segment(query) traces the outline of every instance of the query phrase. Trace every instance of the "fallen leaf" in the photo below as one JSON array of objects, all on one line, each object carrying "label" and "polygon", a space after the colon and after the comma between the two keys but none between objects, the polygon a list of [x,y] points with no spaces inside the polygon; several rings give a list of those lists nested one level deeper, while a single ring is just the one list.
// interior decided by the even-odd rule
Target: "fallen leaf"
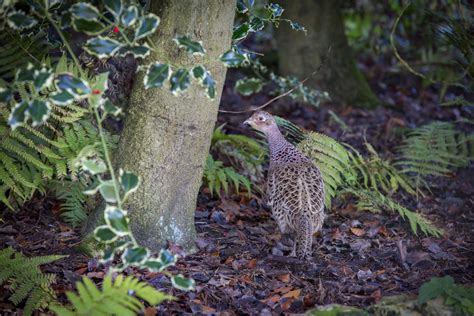
[{"label": "fallen leaf", "polygon": [[365,231],[362,229],[354,227],[353,227],[349,229],[351,230],[350,231],[355,235],[359,237],[363,236],[364,234],[365,236]]},{"label": "fallen leaf", "polygon": [[257,259],[251,259],[248,263],[248,268],[253,269],[256,267],[257,263]]},{"label": "fallen leaf", "polygon": [[283,287],[279,288],[273,291],[276,293],[280,293],[281,294],[286,293],[290,291],[291,291],[292,287]]},{"label": "fallen leaf", "polygon": [[293,290],[283,295],[283,297],[290,298],[298,298],[301,292],[301,289],[297,289]]},{"label": "fallen leaf", "polygon": [[290,274],[281,274],[283,275],[278,275],[277,278],[281,281],[285,283],[288,283],[290,280]]},{"label": "fallen leaf", "polygon": [[147,307],[146,309],[145,307],[144,314],[146,316],[153,316],[157,314],[157,312],[156,308],[152,307]]},{"label": "fallen leaf", "polygon": [[285,311],[289,309],[290,308],[293,301],[293,298],[285,298],[285,297],[280,300],[280,306],[283,311]]}]

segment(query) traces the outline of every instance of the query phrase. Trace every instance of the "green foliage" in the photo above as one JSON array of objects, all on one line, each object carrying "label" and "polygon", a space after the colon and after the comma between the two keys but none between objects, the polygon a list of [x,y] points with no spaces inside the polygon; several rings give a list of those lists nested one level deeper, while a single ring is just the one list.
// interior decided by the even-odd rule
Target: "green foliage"
[{"label": "green foliage", "polygon": [[305,315],[310,316],[366,316],[370,314],[363,310],[356,307],[346,306],[335,304],[324,306],[320,306],[305,313]]},{"label": "green foliage", "polygon": [[78,293],[68,292],[66,294],[72,306],[71,307],[51,306],[51,310],[60,316],[77,315],[137,315],[145,309],[141,299],[151,305],[156,305],[168,300],[174,299],[174,297],[160,292],[153,287],[144,282],[141,282],[136,278],[132,276],[125,277],[120,273],[113,281],[111,276],[106,276],[103,281],[102,289],[98,289],[94,283],[88,277],[83,277],[82,282],[77,282],[76,286]]},{"label": "green foliage", "polygon": [[474,143],[473,138],[456,129],[454,123],[444,122],[432,122],[432,123],[413,129],[408,132],[404,141],[403,145],[399,147],[400,158],[397,164],[403,167],[403,172],[408,173],[414,173],[417,177],[429,175],[440,176],[445,176],[456,169],[462,167],[466,167],[472,161],[474,156],[472,150]]},{"label": "green foliage", "polygon": [[417,234],[419,228],[424,234],[439,237],[443,235],[443,231],[435,226],[422,214],[413,212],[399,204],[389,197],[377,191],[359,189],[345,188],[341,193],[349,193],[358,198],[358,200],[355,206],[358,210],[362,210],[374,212],[380,212],[381,210],[385,210],[399,213],[401,217],[409,222],[412,231]]},{"label": "green foliage", "polygon": [[34,310],[47,307],[56,297],[54,292],[51,287],[55,280],[55,275],[51,274],[43,274],[38,266],[58,260],[65,256],[50,256],[32,257],[28,258],[10,248],[6,248],[0,251],[0,284],[7,285],[10,293],[12,293],[9,299],[13,304],[17,305],[24,301],[26,302],[23,311],[24,315],[31,315]]},{"label": "green foliage", "polygon": [[331,205],[331,200],[336,194],[338,189],[343,183],[347,167],[349,164],[349,158],[348,151],[343,146],[333,139],[325,135],[313,132],[308,132],[305,138],[298,146],[303,153],[312,159],[319,168],[323,177],[326,192],[325,199],[325,204],[329,209]]},{"label": "green foliage", "polygon": [[444,304],[448,306],[452,306],[457,314],[466,315],[474,314],[474,288],[455,284],[453,278],[449,276],[439,278],[434,277],[430,281],[423,284],[419,290],[418,302],[420,305],[425,303],[430,300],[440,297],[444,298]]},{"label": "green foliage", "polygon": [[251,189],[251,182],[244,176],[236,172],[234,168],[230,167],[224,167],[223,162],[218,160],[214,160],[212,156],[208,155],[204,171],[204,176],[203,176],[205,184],[209,189],[212,196],[215,192],[219,197],[222,189],[227,195],[229,188],[229,182],[233,185],[237,194],[239,191],[240,185],[244,186],[250,195]]},{"label": "green foliage", "polygon": [[266,150],[262,144],[249,137],[243,135],[229,134],[223,133],[222,126],[215,129],[212,137],[211,146],[211,151],[216,160],[221,160],[227,162],[241,174],[249,178],[254,182],[259,182],[263,181],[263,171],[262,167],[266,154]]}]

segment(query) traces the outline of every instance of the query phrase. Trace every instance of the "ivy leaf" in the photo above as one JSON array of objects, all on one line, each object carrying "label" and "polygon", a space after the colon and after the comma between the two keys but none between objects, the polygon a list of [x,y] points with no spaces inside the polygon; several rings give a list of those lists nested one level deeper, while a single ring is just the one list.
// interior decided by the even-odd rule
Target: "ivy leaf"
[{"label": "ivy leaf", "polygon": [[58,90],[60,91],[56,91],[49,95],[49,99],[56,105],[63,106],[72,104],[74,101],[74,96],[69,93],[66,91],[62,91]]},{"label": "ivy leaf", "polygon": [[141,264],[145,262],[148,258],[150,254],[148,249],[143,247],[134,247],[132,248],[127,248],[122,255],[122,261],[127,264]]},{"label": "ivy leaf", "polygon": [[94,231],[94,235],[95,239],[99,241],[99,242],[106,243],[106,244],[114,242],[119,236],[112,231],[108,226],[104,225],[100,226],[98,226]]},{"label": "ivy leaf", "polygon": [[139,19],[139,25],[135,33],[135,40],[137,40],[145,37],[155,32],[160,22],[160,18],[153,14],[151,13]]},{"label": "ivy leaf", "polygon": [[241,79],[236,82],[235,89],[238,93],[244,96],[248,96],[252,94],[260,92],[262,90],[263,84],[262,80],[261,80],[257,78],[244,78],[246,79]]},{"label": "ivy leaf", "polygon": [[87,52],[98,57],[99,59],[111,57],[122,47],[121,43],[115,40],[105,37],[99,36],[88,40],[85,45],[84,48]]},{"label": "ivy leaf", "polygon": [[14,11],[9,12],[7,16],[7,22],[9,26],[13,29],[18,30],[28,29],[34,26],[38,23],[36,19],[35,19],[30,16],[26,15],[23,11],[19,10],[18,11],[12,10]]},{"label": "ivy leaf", "polygon": [[87,82],[68,73],[64,73],[57,76],[56,83],[57,88],[62,91],[65,91],[74,96],[75,98],[87,95],[87,94],[91,93],[91,89]]},{"label": "ivy leaf", "polygon": [[250,26],[248,23],[244,23],[234,28],[232,36],[232,41],[238,41],[244,39],[248,34],[251,30]]},{"label": "ivy leaf", "polygon": [[126,216],[126,212],[120,209],[113,206],[107,205],[104,213],[104,217],[107,224],[117,235],[122,236],[129,234],[129,230],[128,219]]},{"label": "ivy leaf", "polygon": [[100,180],[100,185],[99,183],[98,189],[102,196],[106,202],[115,203],[117,202],[117,197],[115,193],[115,189],[113,180],[105,180],[107,181]]},{"label": "ivy leaf", "polygon": [[54,75],[53,72],[44,67],[40,70],[35,70],[34,73],[34,78],[33,82],[36,90],[40,91],[45,88],[50,86],[53,82]]},{"label": "ivy leaf", "polygon": [[103,160],[99,159],[86,159],[81,162],[81,165],[82,169],[88,172],[92,175],[98,174],[107,171],[107,168]]},{"label": "ivy leaf", "polygon": [[170,78],[170,85],[171,85],[170,89],[173,94],[176,95],[181,92],[187,89],[190,85],[190,78],[189,73],[186,69],[182,68],[180,68],[173,72],[173,73]]},{"label": "ivy leaf", "polygon": [[34,127],[39,125],[46,121],[49,116],[51,108],[48,100],[45,100],[35,99],[29,103],[27,111],[27,116],[31,117],[32,121],[32,126]]},{"label": "ivy leaf", "polygon": [[120,48],[117,54],[118,56],[123,57],[128,56],[126,55],[130,54],[135,58],[145,58],[150,55],[150,51],[151,51],[148,45],[144,44],[145,45],[137,45],[129,46],[131,45],[126,45]]},{"label": "ivy leaf", "polygon": [[155,63],[149,66],[144,77],[144,83],[145,89],[154,88],[158,88],[163,86],[165,81],[170,77],[171,71],[170,66],[167,64]]},{"label": "ivy leaf", "polygon": [[123,169],[120,169],[119,174],[120,174],[119,181],[125,194],[125,196],[134,192],[137,190],[140,184],[140,177],[135,174],[131,172],[123,171]]},{"label": "ivy leaf", "polygon": [[12,98],[12,94],[10,90],[4,87],[0,87],[0,102],[8,103]]},{"label": "ivy leaf", "polygon": [[178,36],[174,38],[174,40],[177,44],[179,48],[185,48],[188,53],[195,55],[203,55],[205,54],[205,50],[202,45],[202,41],[195,41],[191,40],[188,36],[184,35],[182,36]]},{"label": "ivy leaf", "polygon": [[179,275],[175,275],[171,278],[172,284],[175,288],[185,291],[193,290],[195,287],[195,282],[193,279],[189,279],[185,278],[182,274],[177,274]]},{"label": "ivy leaf", "polygon": [[123,5],[122,0],[104,0],[102,1],[107,10],[113,14],[116,19],[117,20],[118,20],[121,14],[123,9]]},{"label": "ivy leaf", "polygon": [[105,99],[105,101],[102,105],[103,110],[107,113],[112,115],[115,116],[119,115],[122,111],[122,109],[121,108],[114,105],[109,99]]},{"label": "ivy leaf", "polygon": [[27,114],[28,104],[26,101],[24,101],[20,103],[17,103],[11,112],[9,116],[8,123],[13,131],[17,126],[19,126],[25,122],[27,118]]},{"label": "ivy leaf", "polygon": [[127,27],[129,27],[133,25],[136,21],[138,16],[138,10],[136,6],[129,6],[129,7],[125,9],[122,15],[121,20],[122,24]]},{"label": "ivy leaf", "polygon": [[232,49],[220,55],[220,59],[224,64],[225,66],[230,68],[235,67],[239,67],[245,63],[247,58],[243,55],[236,52],[236,51]]},{"label": "ivy leaf", "polygon": [[35,71],[33,65],[34,64],[28,63],[26,67],[27,68],[22,68],[18,69],[15,75],[15,80],[19,82],[30,82],[34,81],[34,75]]}]

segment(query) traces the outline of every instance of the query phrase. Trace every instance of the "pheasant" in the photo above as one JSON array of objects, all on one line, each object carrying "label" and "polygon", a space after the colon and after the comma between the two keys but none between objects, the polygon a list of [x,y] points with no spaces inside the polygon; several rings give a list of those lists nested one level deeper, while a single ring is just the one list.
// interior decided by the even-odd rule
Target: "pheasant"
[{"label": "pheasant", "polygon": [[263,111],[258,111],[243,123],[263,133],[267,138],[270,154],[270,163],[267,178],[267,202],[272,211],[272,215],[276,221],[282,234],[289,234],[296,237],[293,249],[290,256],[296,256],[301,259],[310,259],[312,255],[312,240],[313,234],[321,229],[324,219],[324,183],[319,169],[314,163],[292,144],[287,141],[281,133],[272,115]]}]

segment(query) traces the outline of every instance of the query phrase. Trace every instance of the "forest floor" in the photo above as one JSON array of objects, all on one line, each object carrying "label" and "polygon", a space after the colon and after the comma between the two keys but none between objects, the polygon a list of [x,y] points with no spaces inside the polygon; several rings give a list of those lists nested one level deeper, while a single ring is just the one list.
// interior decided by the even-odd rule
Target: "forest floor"
[{"label": "forest floor", "polygon": [[[306,262],[288,257],[287,247],[280,242],[280,233],[268,210],[264,209],[259,196],[249,197],[245,194],[214,199],[203,189],[199,196],[195,219],[198,236],[196,253],[182,258],[170,270],[179,272],[196,280],[196,290],[185,293],[172,288],[168,279],[159,273],[128,269],[124,272],[144,279],[158,288],[176,296],[178,300],[147,308],[145,315],[194,313],[207,314],[260,314],[301,313],[316,305],[335,303],[359,306],[366,306],[380,301],[382,297],[403,293],[414,294],[421,284],[434,276],[451,275],[459,283],[474,283],[474,167],[470,166],[448,177],[437,178],[432,183],[432,193],[418,199],[401,195],[396,199],[424,214],[446,232],[442,239],[413,234],[408,224],[396,214],[357,212],[351,201],[336,201],[329,212],[322,231],[315,239],[313,262]],[[275,103],[266,110],[284,117],[307,129],[319,131],[362,150],[364,141],[370,142],[383,157],[390,158],[400,141],[396,133],[396,127],[415,127],[432,120],[457,120],[461,114],[458,108],[442,108],[436,105],[436,91],[414,89],[409,81],[402,87],[390,84],[390,78],[383,78],[384,85],[378,87],[379,77],[372,75],[371,81],[380,98],[389,105],[371,111],[327,105],[317,108],[283,100]],[[58,201],[46,197],[34,199],[16,213],[7,213],[0,227],[0,245],[11,246],[29,256],[56,254],[65,254],[69,257],[44,266],[43,271],[57,274],[56,289],[60,299],[65,301],[65,292],[73,290],[75,282],[85,275],[100,283],[104,276],[104,269],[81,251],[80,232],[61,221]],[[230,90],[232,85],[226,85],[221,108],[238,110],[249,104],[262,104],[265,100],[265,96],[252,99],[238,97]],[[219,123],[226,122],[228,131],[242,132],[240,125],[247,115],[219,115]],[[6,293],[0,293],[0,311],[17,310],[7,299]],[[331,108],[348,127],[338,124],[329,113]],[[172,244],[171,250],[180,254],[180,249]]]}]

